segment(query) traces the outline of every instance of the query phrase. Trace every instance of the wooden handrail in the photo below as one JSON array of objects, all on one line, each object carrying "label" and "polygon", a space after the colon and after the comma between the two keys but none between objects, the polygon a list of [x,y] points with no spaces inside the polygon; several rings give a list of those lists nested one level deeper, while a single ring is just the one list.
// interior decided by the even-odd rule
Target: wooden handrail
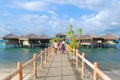
[{"label": "wooden handrail", "polygon": [[[93,75],[94,79],[94,80],[98,80],[98,76],[99,76],[97,73],[96,69],[98,68],[98,62],[94,62],[94,75],[93,73],[94,77]],[[104,76],[104,75],[103,74],[103,76]]]},{"label": "wooden handrail", "polygon": [[105,80],[113,80],[105,74],[98,68],[95,69],[95,70],[100,77],[101,75],[101,79],[102,78]]},{"label": "wooden handrail", "polygon": [[21,69],[17,69],[11,73],[6,77],[2,80],[9,80],[13,78],[13,77],[17,75],[20,70]]},{"label": "wooden handrail", "polygon": [[[81,77],[84,78],[85,72],[85,61],[83,59],[85,58],[85,54],[82,54],[82,72]],[[78,53],[77,52],[77,54],[78,54]]]},{"label": "wooden handrail", "polygon": [[[46,60],[49,59],[51,55],[51,53],[50,53],[53,48],[53,45],[49,47],[43,51],[41,51],[41,53],[37,55],[35,53],[33,57],[33,58],[28,61],[22,65],[19,61],[18,64],[18,69],[17,69],[9,75],[2,80],[10,80],[11,79],[18,74],[19,74],[19,79],[17,80],[23,80],[23,73],[22,72],[24,68],[28,66],[32,63],[33,63],[34,78],[34,80],[37,76],[37,59],[40,58],[41,58],[41,68],[45,67],[44,66],[44,61],[48,61]],[[94,80],[98,80],[98,76],[100,76],[102,79],[107,80],[113,80],[105,74],[99,69],[97,64],[99,64],[95,62],[94,65],[89,61],[85,58],[85,54],[84,52],[81,56],[78,50],[74,50],[74,52],[76,55],[76,70],[78,67],[78,61],[79,59],[78,58],[82,59],[82,72],[81,77],[84,78],[85,74],[85,63],[94,70]],[[70,51],[72,49],[68,46],[70,45],[66,45],[66,47],[68,47],[67,51]],[[46,57],[43,56],[44,54],[45,56]]]},{"label": "wooden handrail", "polygon": [[[86,64],[90,66],[88,67],[92,67],[90,68],[94,69],[94,67],[92,63],[85,58],[83,58],[83,61],[84,59],[85,63],[88,63]],[[82,59],[82,56],[81,55],[77,53],[78,56]],[[83,52],[83,54],[84,54],[84,53]]]},{"label": "wooden handrail", "polygon": [[31,59],[25,63],[24,63],[22,67],[23,67],[23,69],[29,65],[33,62],[33,58]]},{"label": "wooden handrail", "polygon": [[[33,55],[33,58],[28,61],[22,65],[22,63],[21,62],[18,62],[18,69],[15,70],[16,70],[9,74],[7,77],[4,78],[3,80],[11,80],[12,78],[15,77],[16,75],[19,74],[19,76],[18,76],[18,80],[23,80],[23,74],[22,72],[24,68],[25,68],[30,65],[31,63],[33,63],[33,73],[34,73],[34,80],[37,77],[37,60],[38,58],[42,57],[41,59],[41,62],[42,62],[41,64],[42,66],[41,67],[43,67],[44,65],[43,61],[45,61],[46,60],[47,61],[47,59],[49,59],[50,58],[50,54],[52,54],[50,53],[50,50],[52,50],[53,47],[53,45],[49,47],[40,53],[40,54],[37,55],[35,54]],[[44,54],[46,58],[43,57]],[[47,53],[47,54],[46,54]],[[45,55],[46,54],[46,55]],[[47,56],[46,56],[47,55]],[[48,57],[49,57],[49,58]],[[44,59],[44,60],[43,59]]]},{"label": "wooden handrail", "polygon": [[[76,56],[78,56],[81,60],[82,58],[82,72],[81,77],[84,78],[84,74],[85,75],[83,70],[85,69],[85,65],[84,62],[90,67],[94,70],[94,80],[98,80],[98,76],[100,76],[102,79],[107,80],[112,80],[112,79],[102,72],[98,67],[98,62],[95,62],[94,65],[84,57],[85,56],[85,52],[84,54],[83,52],[81,56],[78,50],[76,50]],[[83,55],[84,56],[82,56],[82,55]],[[77,61],[77,60],[76,59],[76,61]],[[84,67],[84,68],[83,69],[83,67]]]}]

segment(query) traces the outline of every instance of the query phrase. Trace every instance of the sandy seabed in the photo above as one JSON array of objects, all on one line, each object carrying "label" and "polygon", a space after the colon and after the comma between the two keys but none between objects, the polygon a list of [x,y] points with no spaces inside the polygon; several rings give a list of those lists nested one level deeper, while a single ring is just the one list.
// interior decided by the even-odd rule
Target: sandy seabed
[{"label": "sandy seabed", "polygon": [[[0,69],[0,80],[4,80],[5,76],[6,77],[16,70],[17,69]],[[28,80],[28,78],[31,78],[31,74],[29,74],[25,77],[24,78],[24,74],[25,76],[28,71],[24,71],[23,74],[23,76],[24,80]],[[13,80],[18,80],[18,75],[16,75],[16,76],[11,79]]]}]

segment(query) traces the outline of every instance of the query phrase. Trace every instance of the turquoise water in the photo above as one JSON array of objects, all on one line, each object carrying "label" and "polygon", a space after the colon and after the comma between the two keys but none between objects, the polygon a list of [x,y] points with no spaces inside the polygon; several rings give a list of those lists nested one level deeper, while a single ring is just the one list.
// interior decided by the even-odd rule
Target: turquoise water
[{"label": "turquoise water", "polygon": [[85,49],[82,48],[80,51],[85,53],[86,54],[86,58],[93,63],[94,62],[96,61],[100,63],[99,64],[100,69],[104,70],[104,71],[119,70],[120,70],[120,49],[114,48],[99,48]]},{"label": "turquoise water", "polygon": [[[98,61],[99,63],[99,67],[103,70],[107,71],[115,69],[115,70],[120,69],[120,49],[114,48],[90,48],[92,49],[86,48],[88,49],[83,48],[79,50],[81,51],[79,52],[84,52],[86,54],[86,58],[90,61],[93,62]],[[6,42],[2,40],[0,40],[0,66],[1,66],[0,68],[8,68],[8,66],[10,67],[11,65],[11,68],[14,68],[14,64],[15,66],[19,60],[20,61],[24,63],[25,62],[32,58],[34,53],[38,53],[36,54],[40,53],[41,49],[39,48],[6,48],[4,44],[3,46],[3,42]]]},{"label": "turquoise water", "polygon": [[[84,49],[86,48],[82,48],[81,47],[80,52],[84,52],[86,54],[86,58],[93,63],[93,62],[98,61],[99,63],[99,67],[101,70],[113,73],[120,75],[120,49],[114,48],[94,48],[88,49],[90,48]],[[35,53],[39,54],[42,49],[38,48],[6,48],[5,45],[1,44],[6,41],[1,41],[0,39],[0,70],[2,71],[10,69],[15,69],[17,66],[17,62],[20,61],[24,63],[25,62],[32,58],[34,53]]]},{"label": "turquoise water", "polygon": [[32,58],[34,53],[39,54],[41,50],[40,48],[6,48],[4,44],[3,46],[2,43],[5,41],[0,41],[0,67],[1,65],[0,69],[16,68],[15,67],[17,66],[17,62],[20,61],[24,63],[25,62]]}]

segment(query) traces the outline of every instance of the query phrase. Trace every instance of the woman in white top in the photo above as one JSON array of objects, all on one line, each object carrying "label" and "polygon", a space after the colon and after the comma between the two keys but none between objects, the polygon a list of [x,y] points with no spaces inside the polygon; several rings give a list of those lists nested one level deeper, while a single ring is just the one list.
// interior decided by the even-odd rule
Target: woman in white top
[{"label": "woman in white top", "polygon": [[57,54],[58,44],[56,40],[55,41],[53,45],[54,45],[54,50],[55,54]]}]

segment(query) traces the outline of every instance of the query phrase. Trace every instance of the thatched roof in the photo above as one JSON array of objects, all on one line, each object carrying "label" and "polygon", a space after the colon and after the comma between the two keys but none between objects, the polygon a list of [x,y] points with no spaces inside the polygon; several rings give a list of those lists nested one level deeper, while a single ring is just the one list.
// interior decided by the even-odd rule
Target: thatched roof
[{"label": "thatched roof", "polygon": [[36,35],[32,33],[31,34],[25,35],[20,36],[19,39],[38,39],[38,35]]},{"label": "thatched roof", "polygon": [[120,37],[117,38],[120,40]]},{"label": "thatched roof", "polygon": [[33,34],[24,35],[26,36],[21,36],[20,39],[22,38],[23,39],[52,39],[52,38],[46,35],[36,35],[32,33]]},{"label": "thatched roof", "polygon": [[101,37],[107,40],[117,40],[118,38],[116,35],[112,34],[107,34]]},{"label": "thatched roof", "polygon": [[66,36],[66,34],[61,33],[57,33],[59,34],[56,34],[56,36]]},{"label": "thatched roof", "polygon": [[2,38],[4,37],[0,37],[0,40],[4,39]]},{"label": "thatched roof", "polygon": [[38,38],[41,39],[53,39],[49,36],[45,35],[39,35]]},{"label": "thatched roof", "polygon": [[32,33],[31,34],[25,35],[24,36],[20,36],[20,38],[24,38],[31,39],[37,39],[38,37],[38,36]]},{"label": "thatched roof", "polygon": [[8,34],[4,36],[3,39],[18,39],[18,36],[14,34]]},{"label": "thatched roof", "polygon": [[83,41],[84,40],[88,40],[87,39],[91,40],[95,37],[98,37],[92,34],[86,34],[82,36]]}]

